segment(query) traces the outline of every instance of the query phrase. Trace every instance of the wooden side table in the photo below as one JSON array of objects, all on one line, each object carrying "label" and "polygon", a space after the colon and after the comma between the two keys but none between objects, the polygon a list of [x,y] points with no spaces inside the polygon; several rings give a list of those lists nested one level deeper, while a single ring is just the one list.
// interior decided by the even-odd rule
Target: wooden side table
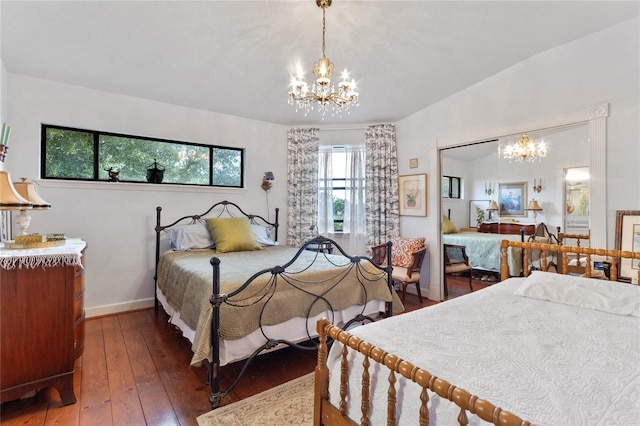
[{"label": "wooden side table", "polygon": [[0,402],[17,399],[31,391],[54,386],[59,392],[64,405],[76,403],[73,387],[74,361],[83,354],[85,321],[84,310],[84,241],[77,240],[67,245],[50,249],[24,250],[0,250]]}]

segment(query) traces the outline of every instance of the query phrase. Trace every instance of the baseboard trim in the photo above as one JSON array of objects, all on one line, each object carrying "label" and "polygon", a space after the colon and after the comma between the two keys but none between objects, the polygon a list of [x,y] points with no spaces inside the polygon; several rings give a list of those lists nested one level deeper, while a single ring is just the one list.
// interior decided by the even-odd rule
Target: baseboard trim
[{"label": "baseboard trim", "polygon": [[88,318],[98,317],[116,314],[129,311],[132,311],[149,308],[154,306],[154,298],[146,299],[101,306],[89,308],[85,308],[85,317]]}]

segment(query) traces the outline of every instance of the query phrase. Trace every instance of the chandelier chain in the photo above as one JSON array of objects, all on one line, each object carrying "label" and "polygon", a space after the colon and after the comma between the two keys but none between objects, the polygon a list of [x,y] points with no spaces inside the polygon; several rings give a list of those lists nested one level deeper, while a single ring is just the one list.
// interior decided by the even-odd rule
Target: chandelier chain
[{"label": "chandelier chain", "polygon": [[322,9],[323,11],[322,28],[323,26],[322,39],[322,56],[325,57],[325,40],[326,24],[326,20],[325,16],[326,12],[326,7],[323,3]]}]

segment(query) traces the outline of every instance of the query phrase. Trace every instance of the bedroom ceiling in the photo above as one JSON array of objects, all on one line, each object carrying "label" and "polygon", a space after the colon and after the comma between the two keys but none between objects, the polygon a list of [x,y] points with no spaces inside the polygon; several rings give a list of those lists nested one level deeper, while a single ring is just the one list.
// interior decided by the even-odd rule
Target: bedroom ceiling
[{"label": "bedroom ceiling", "polygon": [[335,0],[327,12],[326,53],[339,70],[348,68],[359,85],[360,105],[346,118],[320,117],[315,110],[307,117],[287,104],[289,72],[298,60],[309,76],[312,63],[319,58],[321,49],[321,11],[312,0],[280,1],[4,1],[0,2],[1,24],[1,56],[7,71],[86,87],[286,125],[339,125],[346,123],[395,122],[538,53],[639,15],[640,2],[588,1],[357,1]]}]

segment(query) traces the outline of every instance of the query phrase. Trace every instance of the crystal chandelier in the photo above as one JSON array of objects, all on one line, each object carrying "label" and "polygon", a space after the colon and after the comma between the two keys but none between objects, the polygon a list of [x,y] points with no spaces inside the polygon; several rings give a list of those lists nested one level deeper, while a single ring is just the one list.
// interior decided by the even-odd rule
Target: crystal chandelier
[{"label": "crystal chandelier", "polygon": [[313,66],[313,72],[315,79],[310,89],[305,80],[301,69],[297,69],[297,74],[291,77],[291,89],[288,95],[288,103],[295,106],[296,111],[304,110],[306,117],[309,110],[313,110],[315,105],[322,114],[323,120],[327,110],[331,109],[333,115],[337,114],[341,117],[343,112],[348,112],[352,106],[359,106],[355,80],[349,80],[349,75],[346,69],[342,73],[342,80],[337,83],[337,89],[330,79],[333,77],[335,68],[333,63],[325,56],[325,33],[326,29],[325,14],[326,10],[331,4],[333,0],[316,0],[317,6],[323,10],[322,29],[322,56]]},{"label": "crystal chandelier", "polygon": [[517,143],[515,143],[508,145],[504,148],[504,159],[513,160],[517,162],[532,162],[540,159],[546,156],[547,150],[544,141],[540,141],[538,144],[534,143],[533,139],[526,134],[524,134]]}]

